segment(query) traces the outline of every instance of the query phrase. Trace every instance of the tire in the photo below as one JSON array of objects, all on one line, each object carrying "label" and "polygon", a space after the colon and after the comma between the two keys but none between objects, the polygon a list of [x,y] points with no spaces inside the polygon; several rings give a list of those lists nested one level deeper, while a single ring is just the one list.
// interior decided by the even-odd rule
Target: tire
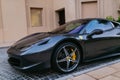
[{"label": "tire", "polygon": [[76,69],[79,64],[80,60],[80,49],[79,48],[76,44],[69,42],[65,43],[63,43],[58,46],[57,47],[57,48],[53,54],[51,62],[52,66],[52,70],[53,69],[60,72],[64,73],[68,73],[74,71]]}]

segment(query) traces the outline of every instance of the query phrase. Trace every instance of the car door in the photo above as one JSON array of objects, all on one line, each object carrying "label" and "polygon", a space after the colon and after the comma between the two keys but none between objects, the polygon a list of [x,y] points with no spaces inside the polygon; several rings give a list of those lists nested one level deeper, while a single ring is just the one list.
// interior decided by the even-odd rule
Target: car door
[{"label": "car door", "polygon": [[96,29],[99,29],[103,30],[103,33],[98,35],[93,35],[91,39],[88,39],[86,36],[86,40],[84,42],[85,47],[86,51],[85,56],[86,59],[93,59],[103,57],[107,55],[109,55],[120,52],[120,46],[119,48],[120,44],[120,35],[117,35],[117,34],[120,30],[114,27],[114,24],[113,26],[112,22],[104,20],[92,20],[92,22],[91,20],[83,30],[83,32],[87,34],[88,35],[93,31]]}]

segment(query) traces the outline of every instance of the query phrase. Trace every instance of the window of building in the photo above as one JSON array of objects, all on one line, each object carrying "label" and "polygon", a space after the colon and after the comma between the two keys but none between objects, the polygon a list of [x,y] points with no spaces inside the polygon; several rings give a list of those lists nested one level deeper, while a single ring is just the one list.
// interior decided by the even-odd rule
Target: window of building
[{"label": "window of building", "polygon": [[120,9],[118,9],[118,16],[120,16]]},{"label": "window of building", "polygon": [[38,27],[43,25],[42,22],[42,16],[43,8],[30,8],[31,16],[31,23],[32,27]]},{"label": "window of building", "polygon": [[57,15],[57,20],[59,25],[61,25],[65,24],[65,9],[64,8],[56,11]]},{"label": "window of building", "polygon": [[[82,10],[81,15],[82,13],[82,18],[94,18],[98,17],[98,5],[97,1],[89,1],[87,2],[82,2],[81,4]],[[90,11],[91,10],[93,11]]]}]

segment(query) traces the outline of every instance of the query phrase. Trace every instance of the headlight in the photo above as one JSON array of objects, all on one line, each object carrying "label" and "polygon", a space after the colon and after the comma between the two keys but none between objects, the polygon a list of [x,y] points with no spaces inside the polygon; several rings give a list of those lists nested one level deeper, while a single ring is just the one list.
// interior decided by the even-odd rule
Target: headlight
[{"label": "headlight", "polygon": [[46,44],[50,39],[50,37],[43,39],[38,42],[35,43],[37,44],[31,44],[33,45],[24,46],[23,49],[22,47],[20,51],[25,51],[29,49],[33,46],[38,45],[38,46]]}]

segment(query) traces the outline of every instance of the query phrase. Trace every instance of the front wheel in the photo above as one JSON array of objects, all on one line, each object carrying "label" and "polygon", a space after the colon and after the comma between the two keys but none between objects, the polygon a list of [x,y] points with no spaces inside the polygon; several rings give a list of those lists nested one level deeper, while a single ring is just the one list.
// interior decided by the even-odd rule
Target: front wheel
[{"label": "front wheel", "polygon": [[78,64],[79,66],[80,58],[80,50],[76,44],[69,42],[68,43],[64,43],[57,47],[57,50],[56,48],[54,55],[53,53],[52,62],[52,68],[58,71],[66,73],[70,72],[77,68]]}]

